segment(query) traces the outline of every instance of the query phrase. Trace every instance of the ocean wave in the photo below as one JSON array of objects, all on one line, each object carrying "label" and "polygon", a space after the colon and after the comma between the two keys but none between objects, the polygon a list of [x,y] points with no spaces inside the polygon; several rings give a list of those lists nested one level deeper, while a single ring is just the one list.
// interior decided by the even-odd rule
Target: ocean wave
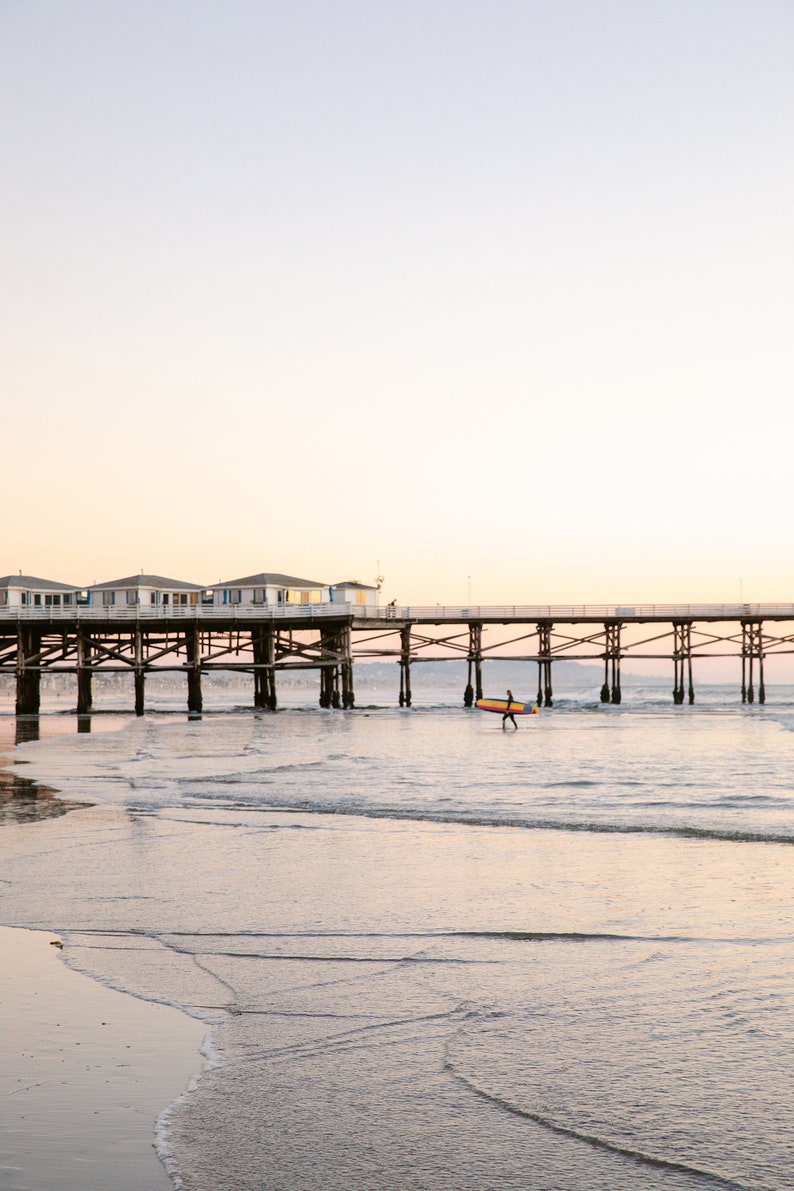
[{"label": "ocean wave", "polygon": [[443,1067],[453,1078],[465,1086],[474,1094],[506,1112],[533,1122],[561,1135],[574,1138],[597,1149],[605,1150],[643,1166],[680,1173],[708,1182],[711,1186],[727,1191],[750,1191],[746,1183],[741,1183],[715,1172],[660,1155],[651,1154],[619,1144],[599,1135],[591,1134],[561,1123],[545,1113],[520,1107],[503,1097],[488,1091],[457,1070],[447,1054]]},{"label": "ocean wave", "polygon": [[293,812],[305,814],[350,816],[377,820],[387,819],[467,826],[603,834],[650,835],[744,843],[794,844],[794,833],[744,830],[726,827],[622,822],[522,817],[505,815],[497,816],[483,812],[446,811],[420,808],[353,804],[325,803],[301,799],[294,802],[280,801],[276,804],[240,804],[235,808],[267,814]]}]

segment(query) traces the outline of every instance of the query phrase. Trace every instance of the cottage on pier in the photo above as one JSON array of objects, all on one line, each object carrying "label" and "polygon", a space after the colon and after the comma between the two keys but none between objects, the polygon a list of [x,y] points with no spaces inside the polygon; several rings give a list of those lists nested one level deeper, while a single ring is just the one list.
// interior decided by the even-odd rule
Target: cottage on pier
[{"label": "cottage on pier", "polygon": [[48,609],[74,606],[85,598],[85,593],[73,586],[53,582],[45,579],[20,574],[0,577],[0,609]]},{"label": "cottage on pier", "polygon": [[376,607],[378,602],[379,587],[364,584],[356,580],[334,584],[331,588],[331,600],[336,603],[347,603],[359,606]]},{"label": "cottage on pier", "polygon": [[219,583],[207,589],[213,593],[213,601],[216,606],[243,605],[308,605],[331,602],[330,587],[326,584],[277,573],[261,573]]},{"label": "cottage on pier", "polygon": [[162,608],[195,606],[203,602],[204,589],[198,585],[153,575],[141,574],[93,585],[88,588],[88,601],[93,606]]}]

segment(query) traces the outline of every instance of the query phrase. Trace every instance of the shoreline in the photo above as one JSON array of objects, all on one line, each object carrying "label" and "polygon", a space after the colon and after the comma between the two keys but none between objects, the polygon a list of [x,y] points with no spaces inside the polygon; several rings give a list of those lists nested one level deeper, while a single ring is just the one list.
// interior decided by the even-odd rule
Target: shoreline
[{"label": "shoreline", "polygon": [[4,1062],[0,1077],[0,1092],[4,1108],[0,1126],[0,1181],[5,1191],[62,1191],[73,1187],[88,1191],[164,1191],[175,1186],[167,1170],[168,1121],[172,1110],[199,1075],[203,1065],[201,1047],[209,1026],[173,1007],[146,1001],[109,987],[66,965],[57,936],[51,932],[1,925],[0,930],[0,1032]]}]

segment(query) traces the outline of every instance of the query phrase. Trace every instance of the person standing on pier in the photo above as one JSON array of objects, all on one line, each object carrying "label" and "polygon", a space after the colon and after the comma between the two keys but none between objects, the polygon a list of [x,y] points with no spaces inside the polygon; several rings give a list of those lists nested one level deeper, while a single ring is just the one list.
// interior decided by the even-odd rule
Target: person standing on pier
[{"label": "person standing on pier", "polygon": [[515,728],[517,729],[517,724],[513,713],[510,709],[513,699],[512,691],[508,689],[507,692],[507,707],[503,717],[502,726],[504,730],[506,726],[506,722],[509,718]]}]

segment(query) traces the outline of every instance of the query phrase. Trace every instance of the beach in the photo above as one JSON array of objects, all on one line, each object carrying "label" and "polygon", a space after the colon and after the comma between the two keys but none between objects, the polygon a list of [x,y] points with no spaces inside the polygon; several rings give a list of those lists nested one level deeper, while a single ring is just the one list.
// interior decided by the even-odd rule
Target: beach
[{"label": "beach", "polygon": [[130,1003],[181,1007],[188,1034],[185,1077],[160,1093],[149,1126],[166,1110],[168,1131],[158,1139],[175,1185],[190,1191],[489,1191],[612,1191],[633,1188],[791,1188],[790,1045],[794,1033],[791,856],[794,757],[789,693],[762,711],[735,709],[723,691],[699,708],[672,709],[652,690],[615,709],[571,693],[553,713],[526,718],[517,732],[501,733],[498,717],[463,712],[441,692],[408,712],[378,706],[352,713],[320,712],[302,696],[276,716],[231,708],[196,721],[178,712],[121,718],[109,731],[61,734],[17,747],[23,772],[85,808],[3,828],[4,918],[11,926],[57,931],[69,965],[128,995]]},{"label": "beach", "polygon": [[3,1062],[0,1077],[1,1124],[0,1185],[8,1191],[116,1191],[155,1191],[173,1186],[154,1150],[154,1125],[166,1106],[182,1093],[199,1067],[203,1027],[176,1010],[121,994],[67,968],[61,957],[59,940],[50,932],[16,930],[0,927],[0,1033]]}]

